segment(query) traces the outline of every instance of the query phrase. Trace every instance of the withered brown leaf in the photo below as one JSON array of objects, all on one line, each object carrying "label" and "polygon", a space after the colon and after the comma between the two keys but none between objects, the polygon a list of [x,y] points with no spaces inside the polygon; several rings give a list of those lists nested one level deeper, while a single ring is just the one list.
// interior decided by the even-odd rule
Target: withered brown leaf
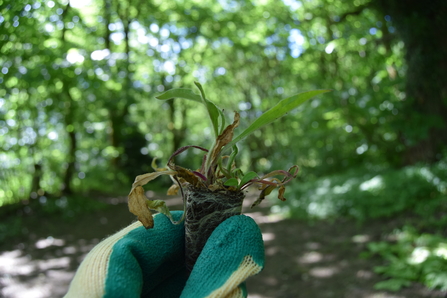
[{"label": "withered brown leaf", "polygon": [[168,195],[177,195],[180,188],[179,187],[177,184],[174,184],[168,189],[167,194]]},{"label": "withered brown leaf", "polygon": [[239,113],[235,112],[234,120],[232,124],[228,125],[221,134],[217,137],[216,141],[216,145],[213,147],[213,151],[210,153],[210,157],[212,161],[215,161],[219,156],[220,151],[222,147],[226,145],[232,141],[234,133],[234,129],[239,125],[240,116]]},{"label": "withered brown leaf", "polygon": [[128,203],[129,211],[138,217],[138,220],[143,224],[145,228],[153,228],[153,217],[148,207],[148,200],[144,194],[144,190],[142,186],[146,184],[152,180],[162,175],[174,175],[178,173],[174,171],[158,171],[160,172],[146,173],[147,174],[137,176],[133,184],[130,192],[128,198]]},{"label": "withered brown leaf", "polygon": [[142,223],[145,228],[152,228],[154,224],[153,218],[152,214],[147,205],[147,199],[144,193],[144,189],[140,186],[136,186],[133,190],[129,195],[128,206],[130,212],[137,216],[139,221]]},{"label": "withered brown leaf", "polygon": [[284,185],[281,185],[278,191],[278,199],[280,199],[282,201],[286,201],[286,198],[284,197],[285,187]]}]

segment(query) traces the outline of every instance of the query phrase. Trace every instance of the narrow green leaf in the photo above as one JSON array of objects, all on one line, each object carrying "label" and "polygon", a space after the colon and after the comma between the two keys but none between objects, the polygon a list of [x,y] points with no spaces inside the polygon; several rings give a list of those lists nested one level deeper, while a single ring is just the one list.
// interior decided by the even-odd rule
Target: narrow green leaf
[{"label": "narrow green leaf", "polygon": [[[168,100],[174,98],[181,98],[191,100],[196,102],[203,103],[206,109],[211,120],[214,132],[216,137],[222,132],[225,127],[225,119],[222,111],[213,103],[206,98],[202,88],[200,84],[196,82],[196,85],[199,89],[202,95],[196,94],[191,89],[181,88],[171,89],[165,92],[160,95],[156,96],[157,99],[162,100]],[[219,117],[221,121],[220,130],[219,128]]]},{"label": "narrow green leaf", "polygon": [[234,169],[232,172],[231,172],[233,176],[238,177],[244,176],[243,171],[239,168]]},{"label": "narrow green leaf", "polygon": [[225,117],[222,110],[220,109],[218,109],[218,110],[220,117],[220,128],[218,134],[220,135],[222,133],[226,126],[226,122]]},{"label": "narrow green leaf", "polygon": [[251,180],[259,176],[258,175],[256,172],[250,171],[252,172],[249,172],[243,176],[239,185],[242,186]]},{"label": "narrow green leaf", "polygon": [[229,159],[227,165],[227,171],[230,172],[231,172],[231,168],[235,158],[237,156],[238,152],[238,148],[235,144],[232,149],[232,153],[230,154]]},{"label": "narrow green leaf", "polygon": [[315,90],[313,91],[301,93],[282,100],[277,104],[269,110],[263,114],[257,119],[246,129],[240,134],[233,139],[234,140],[224,147],[229,148],[252,133],[256,130],[270,123],[283,116],[287,113],[296,108],[303,103],[309,99],[317,95],[331,91],[332,90]]},{"label": "narrow green leaf", "polygon": [[182,98],[192,100],[197,102],[201,102],[201,96],[193,92],[193,90],[189,89],[181,88],[177,88],[175,89],[171,89],[158,96],[156,96],[157,99],[162,100],[168,100],[174,98]]},{"label": "narrow green leaf", "polygon": [[235,178],[231,178],[227,180],[224,184],[226,186],[232,186],[237,187],[239,183],[237,179]]},{"label": "narrow green leaf", "polygon": [[219,134],[219,122],[220,112],[218,108],[211,102],[207,100],[206,99],[206,104],[209,116],[211,120],[215,134],[216,137],[216,139]]},{"label": "narrow green leaf", "polygon": [[207,99],[203,89],[200,83],[198,82],[194,82],[201,94],[202,103],[204,104],[208,112],[213,128],[215,135],[216,139],[219,134],[219,125],[218,127],[219,119],[220,115],[219,110],[214,104]]}]

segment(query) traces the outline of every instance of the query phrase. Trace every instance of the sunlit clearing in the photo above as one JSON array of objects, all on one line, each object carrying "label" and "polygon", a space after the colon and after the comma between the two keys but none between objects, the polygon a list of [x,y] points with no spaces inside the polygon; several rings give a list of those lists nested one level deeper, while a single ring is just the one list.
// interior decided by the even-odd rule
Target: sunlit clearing
[{"label": "sunlit clearing", "polygon": [[49,33],[54,31],[55,28],[54,25],[47,23],[46,25],[45,23],[44,29],[45,27],[45,31],[49,32]]},{"label": "sunlit clearing", "polygon": [[356,276],[357,278],[364,279],[369,279],[373,277],[373,273],[371,271],[365,270],[359,270],[358,272],[357,270]]},{"label": "sunlit clearing", "polygon": [[337,273],[339,271],[337,268],[333,267],[316,267],[318,268],[313,268],[309,271],[310,275],[319,278],[325,278],[330,277]]},{"label": "sunlit clearing", "polygon": [[254,293],[252,294],[248,294],[247,298],[273,298],[270,296],[265,296],[260,294]]},{"label": "sunlit clearing", "polygon": [[359,188],[363,191],[371,191],[376,189],[380,189],[383,185],[383,180],[381,176],[379,174],[371,179],[366,181],[361,184],[360,184]]},{"label": "sunlit clearing", "polygon": [[264,242],[266,242],[271,241],[275,239],[275,234],[273,233],[262,233],[262,237]]},{"label": "sunlit clearing", "polygon": [[331,54],[335,48],[335,44],[332,42],[330,43],[326,46],[325,51],[327,54]]},{"label": "sunlit clearing", "polygon": [[226,71],[227,70],[223,67],[220,67],[216,69],[216,74],[219,75],[225,75]]},{"label": "sunlit clearing", "polygon": [[69,282],[73,277],[73,272],[66,271],[70,264],[70,257],[53,258],[42,260],[38,260],[32,259],[30,255],[24,256],[22,251],[17,250],[0,253],[0,296],[12,298],[27,297],[40,298],[49,297],[62,296]]},{"label": "sunlit clearing", "polygon": [[172,75],[175,74],[176,66],[175,68],[175,63],[172,61],[169,60],[163,63],[163,69],[168,73]]},{"label": "sunlit clearing", "polygon": [[85,59],[83,55],[80,54],[78,49],[77,49],[71,48],[73,49],[68,50],[66,58],[67,61],[72,64],[80,63],[84,62]]},{"label": "sunlit clearing", "polygon": [[447,243],[439,243],[438,248],[437,247],[434,251],[434,254],[439,257],[441,257],[447,260]]},{"label": "sunlit clearing", "polygon": [[65,268],[69,266],[70,262],[70,258],[68,257],[60,257],[62,258],[57,258],[41,261],[38,262],[38,268],[41,270],[46,270],[44,271],[54,268],[52,269],[61,268]]},{"label": "sunlit clearing", "polygon": [[430,255],[430,251],[425,247],[416,247],[413,251],[411,255],[408,260],[408,263],[413,264],[419,264],[425,261]]},{"label": "sunlit clearing", "polygon": [[34,266],[30,262],[29,256],[22,256],[22,252],[19,250],[13,250],[15,251],[3,252],[0,256],[0,271],[7,274],[18,274],[25,275],[30,274],[34,270]]},{"label": "sunlit clearing", "polygon": [[299,1],[293,0],[283,0],[284,4],[290,7],[292,11],[295,11],[299,9],[302,5],[303,4]]},{"label": "sunlit clearing", "polygon": [[370,241],[370,236],[368,235],[356,235],[352,237],[352,241],[355,243],[365,243],[369,241]]},{"label": "sunlit clearing", "polygon": [[57,132],[53,131],[49,133],[48,134],[48,138],[51,140],[56,140],[58,139],[58,135]]},{"label": "sunlit clearing", "polygon": [[334,206],[332,202],[318,201],[320,202],[312,202],[308,205],[307,210],[308,213],[319,218],[324,218],[334,213]]},{"label": "sunlit clearing", "polygon": [[323,255],[321,253],[313,251],[314,252],[309,252],[304,254],[303,256],[299,258],[298,262],[301,264],[310,264],[319,262],[323,259]]},{"label": "sunlit clearing", "polygon": [[362,145],[356,148],[356,152],[359,156],[360,155],[364,153],[368,150],[368,145],[366,144],[362,144]]},{"label": "sunlit clearing", "polygon": [[109,56],[110,55],[110,51],[108,49],[105,49],[101,50],[97,50],[91,53],[91,59],[94,60],[98,60],[96,61],[102,60]]},{"label": "sunlit clearing", "polygon": [[363,296],[366,298],[405,298],[405,296],[398,296],[393,294],[389,294],[381,292],[379,293],[377,293],[369,295]]},{"label": "sunlit clearing", "polygon": [[111,34],[110,37],[115,44],[118,45],[120,44],[122,40],[124,40],[125,35],[123,34],[125,33],[119,32],[115,32]]},{"label": "sunlit clearing", "polygon": [[70,0],[70,6],[76,8],[81,8],[89,6],[93,3],[92,2],[91,0]]},{"label": "sunlit clearing", "polygon": [[292,29],[289,31],[289,35],[288,39],[289,43],[289,47],[291,51],[291,55],[294,59],[298,57],[302,54],[303,50],[302,46],[303,46],[305,40],[303,35],[302,35],[300,30],[296,29]]},{"label": "sunlit clearing", "polygon": [[53,246],[63,246],[65,243],[65,241],[61,239],[56,239],[50,236],[45,239],[41,239],[36,242],[35,244],[36,248],[41,249],[48,248],[46,247]]},{"label": "sunlit clearing", "polygon": [[284,216],[280,214],[277,214],[265,215],[260,212],[246,212],[244,214],[254,219],[257,224],[270,223],[278,222],[284,220]]}]

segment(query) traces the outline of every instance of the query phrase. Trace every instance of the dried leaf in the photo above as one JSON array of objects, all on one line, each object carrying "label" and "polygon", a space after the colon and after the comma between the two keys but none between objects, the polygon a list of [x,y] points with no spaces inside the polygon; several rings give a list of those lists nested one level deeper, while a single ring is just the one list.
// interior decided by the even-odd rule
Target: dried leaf
[{"label": "dried leaf", "polygon": [[177,195],[179,190],[179,186],[176,184],[174,184],[168,189],[167,194],[168,195]]},{"label": "dried leaf", "polygon": [[222,133],[217,137],[215,146],[213,146],[213,150],[210,154],[210,159],[211,159],[213,163],[218,158],[222,148],[223,147],[232,141],[234,133],[234,129],[239,125],[240,116],[239,113],[235,112],[234,120],[232,124],[228,125]]},{"label": "dried leaf", "polygon": [[178,173],[174,171],[162,171],[158,172],[148,173],[136,177],[131,190],[128,197],[128,201],[129,211],[138,217],[138,220],[143,224],[145,228],[153,228],[153,219],[152,214],[148,208],[146,202],[148,201],[144,193],[144,189],[141,187],[146,184],[152,180],[162,175],[174,175]]},{"label": "dried leaf", "polygon": [[278,191],[278,199],[280,199],[282,201],[286,201],[286,198],[284,197],[285,187],[284,185],[281,185]]},{"label": "dried leaf", "polygon": [[158,177],[162,175],[175,175],[178,173],[175,171],[158,171],[160,172],[145,173],[147,174],[140,175],[136,177],[134,183],[132,184],[132,188],[130,193],[132,193],[135,188],[135,187],[144,185]]},{"label": "dried leaf", "polygon": [[146,202],[148,201],[144,193],[144,189],[140,186],[136,186],[133,190],[129,195],[128,201],[129,211],[138,217],[138,219],[143,225],[146,229],[153,228],[154,223],[152,214],[149,209]]},{"label": "dried leaf", "polygon": [[215,191],[222,188],[222,186],[217,184],[212,184],[208,186],[208,189],[212,191]]},{"label": "dried leaf", "polygon": [[175,165],[173,167],[175,170],[177,174],[175,175],[177,176],[196,187],[200,185],[201,184],[199,178],[191,171],[185,168]]}]

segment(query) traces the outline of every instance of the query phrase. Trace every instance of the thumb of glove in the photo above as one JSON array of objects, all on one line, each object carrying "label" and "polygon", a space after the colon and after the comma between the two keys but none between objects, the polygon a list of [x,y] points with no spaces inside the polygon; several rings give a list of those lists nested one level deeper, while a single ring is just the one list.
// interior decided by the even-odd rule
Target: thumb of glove
[{"label": "thumb of glove", "polygon": [[180,298],[215,297],[246,297],[245,287],[242,284],[247,278],[260,272],[264,265],[264,248],[261,231],[252,218],[244,215],[238,215],[229,218],[217,227],[208,240],[193,269]]}]

